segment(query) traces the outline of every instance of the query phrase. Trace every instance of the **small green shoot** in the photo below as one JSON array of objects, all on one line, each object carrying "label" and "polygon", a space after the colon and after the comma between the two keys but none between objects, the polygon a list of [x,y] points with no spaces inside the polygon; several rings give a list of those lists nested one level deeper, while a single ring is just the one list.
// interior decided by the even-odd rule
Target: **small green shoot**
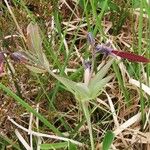
[{"label": "small green shoot", "polygon": [[102,146],[102,150],[109,150],[110,147],[114,139],[114,135],[113,132],[109,131],[107,131],[104,138]]}]

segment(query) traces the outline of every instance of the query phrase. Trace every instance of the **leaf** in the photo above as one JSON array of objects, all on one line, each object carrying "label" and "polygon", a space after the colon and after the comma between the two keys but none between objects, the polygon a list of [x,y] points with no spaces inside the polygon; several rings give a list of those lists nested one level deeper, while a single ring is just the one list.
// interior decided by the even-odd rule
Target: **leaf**
[{"label": "leaf", "polygon": [[61,149],[61,148],[65,149],[68,145],[68,142],[59,142],[59,143],[45,144],[40,144],[40,149],[43,150],[48,150],[53,149],[51,150],[57,149]]},{"label": "leaf", "polygon": [[70,142],[69,143],[68,150],[77,150],[77,149],[76,145]]},{"label": "leaf", "polygon": [[55,77],[65,86],[66,86],[67,90],[73,93],[78,100],[89,100],[91,99],[90,94],[90,92],[88,88],[85,83],[77,83],[73,81],[63,77],[57,77],[59,76]]},{"label": "leaf", "polygon": [[115,11],[119,13],[120,11],[120,9],[117,3],[115,3],[110,0],[108,2],[108,6],[109,6],[111,11]]},{"label": "leaf", "polygon": [[84,101],[91,100],[92,99],[91,96],[90,91],[86,84],[84,83],[77,83],[76,86],[76,96],[75,94],[76,100],[77,98],[80,102],[81,100]]},{"label": "leaf", "polygon": [[99,0],[99,2],[97,6],[97,7],[102,9],[105,8],[106,13],[109,9],[108,2],[109,1],[103,0]]},{"label": "leaf", "polygon": [[74,94],[75,94],[74,85],[77,83],[75,82],[63,77],[56,76],[56,79],[60,81],[65,87],[66,85],[67,90]]},{"label": "leaf", "polygon": [[107,131],[104,138],[102,146],[102,150],[109,150],[110,147],[114,139],[114,133],[110,131]]},{"label": "leaf", "polygon": [[46,56],[45,55],[44,53],[43,58],[43,67],[47,70],[49,70],[50,64],[49,66],[49,61],[48,61]]},{"label": "leaf", "polygon": [[[28,49],[31,51],[27,52],[27,53],[30,58],[30,60],[33,64],[37,64],[38,67],[41,68],[43,67],[46,71],[47,70],[49,69],[49,63],[42,49],[42,40],[39,32],[39,28],[37,24],[34,24],[30,23],[27,28],[27,43]],[[41,71],[36,70],[38,73]],[[30,68],[29,66],[28,68]],[[35,69],[33,70],[35,71]]]},{"label": "leaf", "polygon": [[30,51],[31,49],[32,53],[33,54],[35,55],[35,53],[38,57],[38,61],[39,59],[40,63],[43,63],[43,57],[42,44],[42,40],[40,36],[39,29],[38,25],[37,24],[33,25],[34,24],[30,23],[27,28],[27,45]]},{"label": "leaf", "polygon": [[97,83],[105,76],[112,63],[114,60],[113,58],[112,60],[111,60],[102,68],[100,70],[91,80],[89,83],[89,87],[88,85],[89,89],[90,89],[94,88]]},{"label": "leaf", "polygon": [[103,87],[112,79],[113,75],[109,76],[101,80],[96,83],[95,84],[94,86],[89,88],[89,89],[91,93],[91,98],[94,99],[98,96],[100,95],[98,94],[100,94]]},{"label": "leaf", "polygon": [[45,73],[47,70],[33,66],[27,65],[25,65],[29,70],[34,72],[37,73]]},{"label": "leaf", "polygon": [[86,7],[86,11],[89,12],[90,12],[91,8],[92,10],[90,3],[83,0],[79,0],[79,6],[84,10]]},{"label": "leaf", "polygon": [[140,8],[140,5],[141,1],[139,0],[132,0],[131,3],[132,7],[135,8]]}]

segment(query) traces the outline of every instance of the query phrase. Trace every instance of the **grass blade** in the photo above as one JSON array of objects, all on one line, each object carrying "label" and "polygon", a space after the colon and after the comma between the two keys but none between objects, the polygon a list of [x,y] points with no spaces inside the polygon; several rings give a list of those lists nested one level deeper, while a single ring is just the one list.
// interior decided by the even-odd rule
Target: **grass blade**
[{"label": "grass blade", "polygon": [[104,138],[103,143],[103,147],[102,145],[103,149],[101,150],[109,150],[110,147],[113,141],[114,137],[114,136],[113,132],[109,131],[107,131]]}]

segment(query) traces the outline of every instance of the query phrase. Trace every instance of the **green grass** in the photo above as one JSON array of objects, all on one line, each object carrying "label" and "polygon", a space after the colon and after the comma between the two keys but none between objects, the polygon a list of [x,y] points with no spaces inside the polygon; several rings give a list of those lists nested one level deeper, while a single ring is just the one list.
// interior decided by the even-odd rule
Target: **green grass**
[{"label": "green grass", "polygon": [[[33,131],[49,135],[55,135],[64,138],[65,140],[59,138],[57,139],[43,137],[42,143],[39,143],[41,137],[35,136],[29,138],[28,133],[20,129],[20,132],[28,144],[32,143],[33,149],[36,149],[38,144],[43,149],[83,149],[85,148],[93,150],[97,148],[105,150],[110,148],[125,149],[131,147],[136,150],[137,140],[133,144],[129,141],[135,133],[135,129],[139,128],[139,139],[142,132],[144,134],[149,131],[146,119],[149,107],[149,97],[142,88],[142,83],[149,86],[149,77],[150,73],[149,64],[136,63],[125,60],[119,61],[115,58],[112,66],[110,60],[100,55],[93,60],[93,54],[86,37],[88,32],[92,32],[96,39],[96,43],[106,42],[111,39],[113,46],[120,50],[133,52],[146,57],[150,59],[150,38],[149,34],[150,24],[150,5],[145,0],[141,1],[130,0],[129,2],[114,0],[102,0],[88,1],[84,0],[74,1],[65,1],[62,3],[54,0],[50,2],[46,0],[37,1],[19,0],[21,1],[13,0],[7,6],[1,3],[0,41],[2,50],[7,50],[12,53],[19,50],[28,51],[32,59],[30,65],[16,63],[8,56],[6,57],[5,70],[6,74],[1,77],[0,92],[2,107],[0,110],[0,129],[5,134],[0,134],[0,148],[5,149],[9,146],[19,150],[24,145],[17,140],[15,132],[12,133],[11,129],[15,130],[17,127],[7,118],[10,117],[21,126],[27,129],[30,126]],[[118,129],[120,125],[125,123],[141,111],[141,118],[136,120],[133,124],[116,136],[113,134]],[[88,59],[92,63],[93,69],[96,73],[92,72],[92,79],[88,70],[85,70],[82,60]],[[31,21],[35,25],[32,30],[28,28],[30,32],[33,43],[26,41],[27,37],[27,28]],[[139,88],[129,83],[130,78],[136,79],[141,85]],[[31,124],[29,125],[30,113],[34,116]],[[6,38],[9,35],[17,35],[22,36]],[[66,69],[73,69],[75,70],[66,73]],[[142,139],[140,139],[142,149],[144,146]],[[6,122],[5,119],[10,124],[5,127]],[[68,139],[73,140],[74,143],[70,143]],[[19,113],[17,107],[22,108]],[[39,105],[39,110],[34,109]],[[39,32],[35,31],[38,26]],[[52,72],[57,69],[59,72]],[[39,71],[43,73],[34,73]],[[42,41],[42,45],[38,44]],[[109,102],[112,101],[112,106]],[[126,136],[123,135],[126,131]],[[109,96],[111,100],[108,101]]]}]

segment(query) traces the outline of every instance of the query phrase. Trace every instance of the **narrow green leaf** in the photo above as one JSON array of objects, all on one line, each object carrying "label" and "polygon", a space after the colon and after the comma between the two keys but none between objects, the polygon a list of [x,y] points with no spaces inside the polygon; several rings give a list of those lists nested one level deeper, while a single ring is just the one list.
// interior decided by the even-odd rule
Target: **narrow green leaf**
[{"label": "narrow green leaf", "polygon": [[75,82],[63,77],[56,76],[56,79],[60,81],[67,89],[69,91],[74,94],[75,94],[75,88],[74,88],[76,84],[76,82]]},{"label": "narrow green leaf", "polygon": [[41,144],[40,147],[41,150],[47,150],[54,149],[67,148],[68,146],[68,142],[59,142],[59,143],[45,144]]},{"label": "narrow green leaf", "polygon": [[118,81],[119,86],[125,98],[125,101],[128,106],[131,104],[130,97],[128,90],[126,86],[123,81],[121,73],[118,66],[116,62],[113,63],[113,68]]},{"label": "narrow green leaf", "polygon": [[109,150],[110,147],[114,139],[114,133],[110,131],[107,131],[104,138],[102,146],[102,150]]},{"label": "narrow green leaf", "polygon": [[45,54],[43,52],[43,65],[42,66],[48,71],[50,66],[49,62]]},{"label": "narrow green leaf", "polygon": [[47,71],[44,69],[38,68],[38,67],[27,65],[25,65],[29,70],[34,72],[37,73],[45,73]]},{"label": "narrow green leaf", "polygon": [[109,5],[111,11],[114,11],[119,12],[120,10],[119,6],[115,3],[110,0],[108,2],[108,6]]},{"label": "narrow green leaf", "polygon": [[97,83],[98,82],[105,76],[108,71],[108,70],[113,62],[115,60],[113,59],[109,61],[106,65],[102,67],[98,73],[93,77],[89,83],[89,86],[88,86],[91,90]]},{"label": "narrow green leaf", "polygon": [[89,90],[90,90],[92,99],[95,99],[98,95],[99,97],[99,93],[100,94],[103,87],[112,79],[113,75],[109,76],[101,80],[96,83],[95,82],[95,86],[94,84],[92,88],[92,85]]}]

